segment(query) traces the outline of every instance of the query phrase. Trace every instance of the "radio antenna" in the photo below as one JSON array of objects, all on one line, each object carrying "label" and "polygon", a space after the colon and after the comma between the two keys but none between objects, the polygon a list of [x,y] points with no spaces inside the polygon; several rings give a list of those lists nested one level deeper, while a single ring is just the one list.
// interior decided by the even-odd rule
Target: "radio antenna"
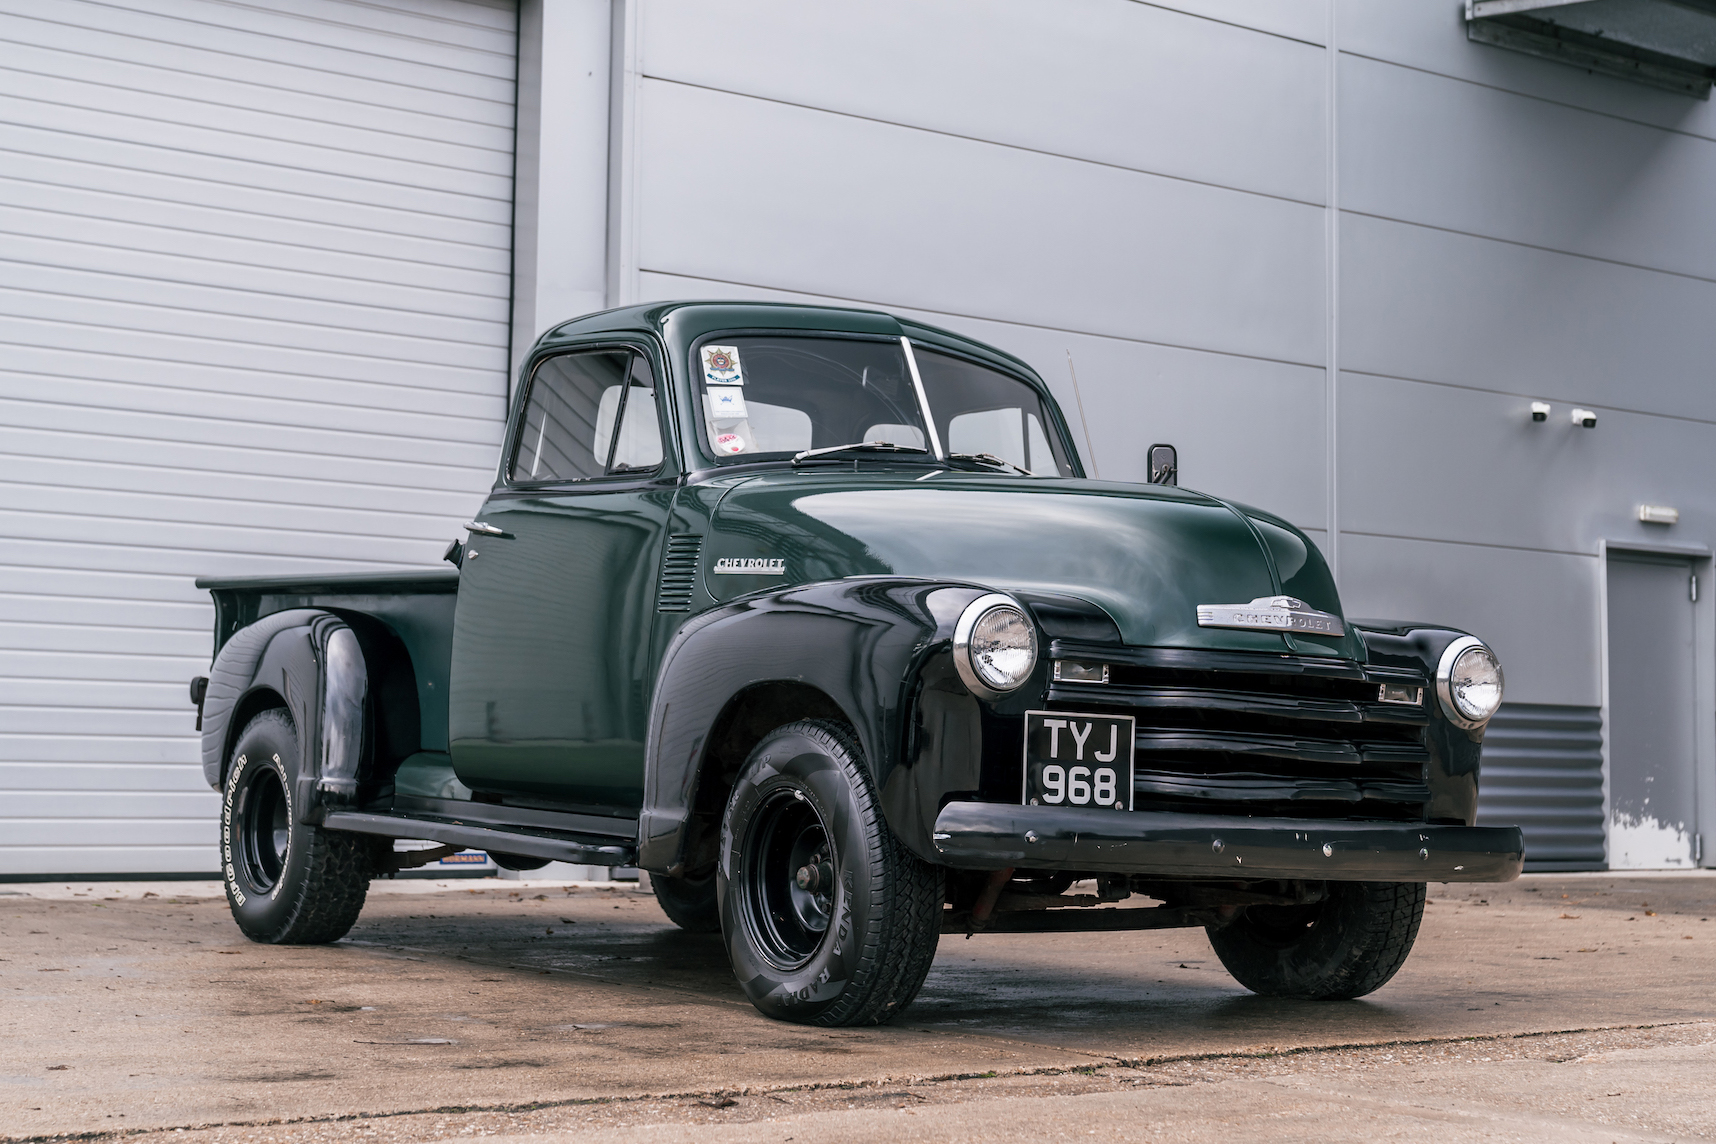
[{"label": "radio antenna", "polygon": [[1070,348],[1066,351],[1069,371],[1079,411],[1084,434],[1094,476],[1100,480],[1100,468],[1096,460],[1093,443],[1090,434],[1081,391],[1074,366],[1073,357]]}]

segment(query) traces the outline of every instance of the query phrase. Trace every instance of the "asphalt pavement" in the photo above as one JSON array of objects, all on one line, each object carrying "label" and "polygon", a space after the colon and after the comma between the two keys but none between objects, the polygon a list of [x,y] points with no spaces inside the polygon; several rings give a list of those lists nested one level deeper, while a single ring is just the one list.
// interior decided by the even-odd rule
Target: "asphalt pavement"
[{"label": "asphalt pavement", "polygon": [[744,1002],[716,937],[683,934],[628,883],[379,882],[353,934],[333,947],[265,947],[240,936],[214,883],[0,884],[0,1141],[106,1138],[261,1144],[320,1140],[409,1141],[474,1137],[591,1141],[936,1139],[1307,1140],[1431,1139],[1678,1140],[1716,1136],[1716,876],[1532,875],[1506,886],[1435,886],[1416,950],[1394,982],[1359,1002],[1313,1003],[1255,998],[1229,979],[1199,930],[1105,934],[946,936],[920,1000],[891,1027],[823,1030],[768,1021]]}]

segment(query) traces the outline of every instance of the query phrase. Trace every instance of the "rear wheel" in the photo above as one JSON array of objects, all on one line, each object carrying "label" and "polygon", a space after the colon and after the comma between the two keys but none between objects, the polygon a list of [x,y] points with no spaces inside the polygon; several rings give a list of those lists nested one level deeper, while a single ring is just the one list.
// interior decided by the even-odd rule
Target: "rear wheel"
[{"label": "rear wheel", "polygon": [[1402,966],[1413,945],[1422,919],[1427,891],[1423,883],[1330,882],[1325,900],[1304,906],[1251,906],[1231,924],[1207,929],[1212,948],[1233,977],[1247,988],[1262,995],[1319,999],[1347,999],[1368,995],[1389,981]]},{"label": "rear wheel", "polygon": [[547,865],[551,859],[532,856],[516,855],[489,851],[488,856],[500,868],[516,872],[526,872],[539,869]]},{"label": "rear wheel", "polygon": [[660,907],[670,920],[681,928],[693,933],[717,933],[721,928],[715,869],[710,868],[700,876],[674,877],[663,874],[651,874],[651,886]]},{"label": "rear wheel", "polygon": [[229,905],[240,930],[255,941],[277,944],[312,944],[336,941],[348,932],[361,911],[374,868],[375,841],[365,836],[328,831],[295,821],[292,785],[287,761],[300,757],[296,728],[282,709],[264,711],[251,720],[238,739],[225,786],[221,824],[222,867]]},{"label": "rear wheel", "polygon": [[823,1026],[877,1024],[891,1020],[913,1000],[927,974],[938,943],[944,895],[942,870],[916,857],[894,837],[880,814],[858,746],[844,727],[819,721],[803,721],[779,728],[764,738],[748,758],[727,806],[717,884],[721,924],[736,975],[753,1004],[767,1016]]}]

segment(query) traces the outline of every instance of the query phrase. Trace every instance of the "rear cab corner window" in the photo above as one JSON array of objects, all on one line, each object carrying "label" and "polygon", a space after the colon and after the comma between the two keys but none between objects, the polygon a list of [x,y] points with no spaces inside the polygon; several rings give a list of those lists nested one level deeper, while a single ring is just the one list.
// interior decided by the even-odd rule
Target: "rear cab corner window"
[{"label": "rear cab corner window", "polygon": [[539,362],[530,377],[508,477],[515,484],[541,484],[650,473],[659,470],[665,458],[654,372],[646,355],[631,348],[605,348],[556,354]]}]

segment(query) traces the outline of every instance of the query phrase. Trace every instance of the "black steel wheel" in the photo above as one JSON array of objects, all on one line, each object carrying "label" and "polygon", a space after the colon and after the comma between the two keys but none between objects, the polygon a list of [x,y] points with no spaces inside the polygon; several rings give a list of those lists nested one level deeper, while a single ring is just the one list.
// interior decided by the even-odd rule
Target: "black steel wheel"
[{"label": "black steel wheel", "polygon": [[742,888],[745,921],[755,929],[762,950],[774,966],[788,971],[802,967],[821,945],[833,916],[835,885],[833,846],[828,829],[816,807],[797,785],[781,783],[769,790],[755,810],[744,842],[746,867],[755,873]]},{"label": "black steel wheel", "polygon": [[832,1025],[878,1024],[894,1018],[916,996],[936,952],[944,894],[941,870],[913,855],[892,835],[880,813],[857,745],[846,728],[817,720],[780,727],[758,743],[743,769],[727,806],[717,886],[721,925],[737,977],[752,1002],[766,1015],[807,1024]]},{"label": "black steel wheel", "polygon": [[299,746],[296,730],[285,711],[277,709],[261,712],[245,727],[235,748],[225,783],[221,824],[222,869],[230,909],[241,930],[253,940],[276,944],[312,944],[336,941],[352,928],[361,910],[373,870],[377,842],[367,837],[329,831],[294,820],[292,776],[297,765]]},{"label": "black steel wheel", "polygon": [[1242,986],[1262,995],[1316,999],[1351,999],[1369,994],[1388,982],[1402,966],[1415,941],[1424,910],[1426,887],[1420,883],[1330,882],[1324,901],[1300,906],[1252,906],[1230,924],[1206,930],[1212,947],[1225,967]]}]

